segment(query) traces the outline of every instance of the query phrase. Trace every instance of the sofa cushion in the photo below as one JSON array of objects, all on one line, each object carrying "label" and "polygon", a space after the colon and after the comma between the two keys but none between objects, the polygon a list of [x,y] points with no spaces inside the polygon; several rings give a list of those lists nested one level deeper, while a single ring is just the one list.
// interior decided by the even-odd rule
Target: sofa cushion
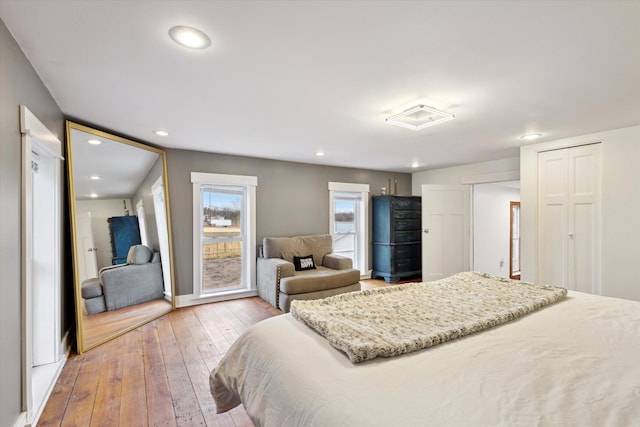
[{"label": "sofa cushion", "polygon": [[295,271],[300,271],[316,269],[316,266],[312,255],[308,255],[303,257],[295,256],[293,258],[293,262]]},{"label": "sofa cushion", "polygon": [[153,255],[151,250],[147,246],[139,244],[141,245],[135,245],[130,247],[127,258],[127,264],[143,264],[148,263],[151,259]]},{"label": "sofa cushion", "polygon": [[360,273],[357,269],[335,270],[320,266],[315,270],[309,270],[297,272],[294,276],[282,278],[280,284],[280,291],[290,295],[339,288],[359,282],[360,277]]},{"label": "sofa cushion", "polygon": [[293,263],[293,256],[305,256],[309,254],[313,256],[316,266],[322,265],[323,256],[332,252],[332,236],[328,234],[325,235],[318,235],[287,237],[265,237],[263,240],[263,249],[264,257],[269,258],[280,258]]},{"label": "sofa cushion", "polygon": [[81,292],[82,298],[86,299],[101,296],[103,295],[103,289],[99,279],[97,278],[91,278],[83,281],[81,287]]}]

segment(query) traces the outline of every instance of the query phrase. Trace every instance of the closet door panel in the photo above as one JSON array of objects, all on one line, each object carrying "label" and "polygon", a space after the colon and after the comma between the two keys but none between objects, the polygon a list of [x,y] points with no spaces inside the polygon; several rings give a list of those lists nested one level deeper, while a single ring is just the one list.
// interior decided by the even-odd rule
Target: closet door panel
[{"label": "closet door panel", "polygon": [[600,294],[600,226],[600,187],[600,144],[588,145],[538,153],[538,277],[540,282],[560,285],[572,290]]},{"label": "closet door panel", "polygon": [[572,260],[572,264],[570,268],[571,276],[571,281],[574,285],[572,289],[583,292],[594,293],[595,281],[595,268],[597,264],[595,249],[595,235],[593,231],[595,227],[594,205],[590,204],[576,204],[574,207],[574,229],[573,236],[570,237],[570,252]]},{"label": "closet door panel", "polygon": [[568,177],[569,181],[569,281],[571,288],[579,291],[591,293],[600,293],[600,264],[599,260],[600,236],[600,144],[593,144],[568,149],[569,161]]},{"label": "closet door panel", "polygon": [[539,179],[538,188],[539,225],[538,248],[538,280],[542,283],[556,284],[567,287],[567,279],[568,250],[567,246],[568,224],[568,207],[567,170],[568,156],[566,150],[559,150],[540,153],[538,159],[538,175]]}]

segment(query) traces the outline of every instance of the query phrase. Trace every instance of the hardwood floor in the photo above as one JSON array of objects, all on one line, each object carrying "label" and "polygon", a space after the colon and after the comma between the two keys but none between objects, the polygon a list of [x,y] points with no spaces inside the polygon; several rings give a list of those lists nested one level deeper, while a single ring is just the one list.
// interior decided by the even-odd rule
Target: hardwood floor
[{"label": "hardwood floor", "polygon": [[[236,339],[249,327],[259,321],[283,313],[257,297],[181,308],[80,355],[72,354],[66,363],[37,426],[229,426],[254,426],[241,406],[223,414],[216,414],[208,383],[209,374]],[[393,285],[380,280],[362,280],[362,290]]]},{"label": "hardwood floor", "polygon": [[89,348],[102,341],[150,318],[158,316],[171,310],[171,303],[162,298],[148,302],[134,305],[116,310],[99,313],[91,315],[83,314],[83,339],[85,348]]},{"label": "hardwood floor", "polygon": [[37,426],[253,426],[242,406],[223,414],[216,414],[208,383],[209,374],[231,345],[245,329],[259,321],[282,313],[256,297],[245,299],[181,308],[80,355],[71,355],[64,367]]}]

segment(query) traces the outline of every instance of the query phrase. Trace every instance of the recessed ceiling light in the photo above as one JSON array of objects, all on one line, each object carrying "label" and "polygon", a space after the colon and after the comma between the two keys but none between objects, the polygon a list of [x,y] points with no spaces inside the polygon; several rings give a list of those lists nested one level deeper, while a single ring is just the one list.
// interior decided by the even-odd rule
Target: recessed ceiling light
[{"label": "recessed ceiling light", "polygon": [[91,176],[90,179],[93,180],[100,180],[101,178],[100,176],[94,175],[95,176]]},{"label": "recessed ceiling light", "polygon": [[408,128],[414,130],[418,130],[448,121],[456,117],[452,114],[438,110],[434,108],[420,104],[406,110],[400,113],[385,119],[386,122],[398,126]]},{"label": "recessed ceiling light", "polygon": [[163,130],[158,130],[154,131],[154,133],[159,136],[167,136],[170,134],[167,131]]},{"label": "recessed ceiling light", "polygon": [[201,31],[195,28],[186,26],[174,26],[169,31],[169,36],[173,41],[182,46],[194,49],[205,49],[211,45],[211,41],[208,35]]},{"label": "recessed ceiling light", "polygon": [[529,133],[531,134],[527,134],[520,136],[520,140],[521,139],[529,141],[537,139],[541,137],[543,135],[539,133]]},{"label": "recessed ceiling light", "polygon": [[420,166],[419,163],[415,162],[411,164],[411,167],[414,168],[418,168]]},{"label": "recessed ceiling light", "polygon": [[94,145],[99,145],[103,142],[102,141],[95,139],[91,139],[87,140],[87,143]]},{"label": "recessed ceiling light", "polygon": [[95,193],[91,193],[90,196],[92,198],[96,198],[99,196]]},{"label": "recessed ceiling light", "polygon": [[321,151],[319,151],[315,153],[316,156],[321,157],[325,155],[325,153]]}]

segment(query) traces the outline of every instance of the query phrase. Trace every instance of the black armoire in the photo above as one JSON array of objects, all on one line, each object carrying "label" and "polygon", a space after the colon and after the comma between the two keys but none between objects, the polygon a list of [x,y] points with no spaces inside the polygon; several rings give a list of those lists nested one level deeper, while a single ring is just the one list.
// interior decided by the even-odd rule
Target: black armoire
[{"label": "black armoire", "polygon": [[109,231],[111,240],[112,254],[112,265],[126,264],[128,254],[130,247],[141,243],[141,240],[137,216],[120,216],[107,219],[109,226]]},{"label": "black armoire", "polygon": [[371,278],[381,278],[390,283],[395,283],[403,279],[421,277],[421,196],[398,196],[388,195],[372,197],[373,239],[373,267]]}]

